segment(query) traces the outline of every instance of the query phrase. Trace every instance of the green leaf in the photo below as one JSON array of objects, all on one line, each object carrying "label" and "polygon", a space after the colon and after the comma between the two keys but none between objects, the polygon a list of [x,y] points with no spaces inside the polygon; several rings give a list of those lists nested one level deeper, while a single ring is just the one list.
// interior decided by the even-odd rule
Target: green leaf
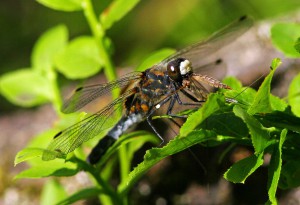
[{"label": "green leaf", "polygon": [[256,94],[256,92],[253,88],[249,87],[242,87],[242,85],[240,81],[233,77],[228,77],[223,80],[223,82],[227,85],[228,85],[233,89],[231,90],[226,90],[226,92],[224,92],[225,97],[228,99],[232,99],[237,101],[237,105],[238,104],[244,107],[244,109],[248,109],[251,105],[253,101]]},{"label": "green leaf", "polygon": [[282,168],[281,176],[280,181],[280,188],[284,189],[288,189],[295,188],[300,186],[300,161],[297,159],[293,160],[291,160],[284,164]]},{"label": "green leaf", "polygon": [[47,80],[42,76],[33,70],[29,69],[20,69],[3,75],[0,79],[0,88],[2,95],[6,97],[8,100],[17,105],[25,107],[29,107],[39,105],[45,103],[53,98],[50,86]]},{"label": "green leaf", "polygon": [[[232,142],[236,140],[239,141],[245,141],[250,142],[249,145],[251,145],[248,128],[241,118],[235,116],[231,109],[231,108],[227,110],[229,111],[221,111],[213,114],[206,119],[205,120],[201,125],[197,126],[197,129],[200,128],[208,130],[212,130],[218,134],[224,136],[230,136],[230,141]],[[217,142],[206,142],[207,147],[208,146],[214,146],[224,142],[221,140]]]},{"label": "green leaf", "polygon": [[242,84],[237,78],[233,77],[227,77],[223,79],[223,83],[230,86],[233,90],[241,91],[242,89]]},{"label": "green leaf", "polygon": [[262,126],[262,124],[252,116],[248,114],[245,110],[240,107],[241,106],[235,105],[237,106],[234,106],[233,110],[236,116],[240,117],[246,124],[250,132],[253,146],[254,146],[255,152],[255,154],[259,154],[264,152],[264,149],[268,146],[269,146],[272,141],[269,141],[270,137],[268,129]]},{"label": "green leaf", "polygon": [[279,58],[275,58],[272,60],[271,67],[270,66],[271,70],[276,70],[282,63],[281,59]]},{"label": "green leaf", "polygon": [[168,156],[172,155],[190,147],[201,142],[209,140],[216,139],[217,135],[213,131],[200,130],[196,130],[191,132],[185,137],[177,137],[169,142],[167,145],[161,148],[153,148],[147,151],[144,157],[144,161],[137,166],[129,175],[127,179],[123,183],[119,185],[118,190],[120,194],[126,194],[130,189],[138,180],[138,179],[142,177],[144,173],[161,160]]},{"label": "green leaf", "polygon": [[60,205],[65,205],[72,204],[80,200],[82,200],[92,198],[94,197],[95,198],[101,194],[105,194],[105,192],[101,191],[103,190],[95,187],[91,187],[93,188],[86,188],[79,191],[75,193],[63,200],[55,204]]},{"label": "green leaf", "polygon": [[250,87],[242,87],[244,88],[229,90],[224,93],[224,94],[227,99],[232,99],[236,100],[238,105],[242,106],[243,108],[247,110],[252,104],[256,95],[257,91]]},{"label": "green leaf", "polygon": [[276,191],[278,186],[278,182],[280,177],[281,172],[282,160],[282,147],[284,142],[286,138],[287,133],[287,129],[283,129],[281,133],[279,143],[277,143],[277,146],[274,146],[274,151],[273,149],[272,157],[270,163],[269,169],[268,184],[268,189],[269,201],[273,204],[277,204],[276,195]]},{"label": "green leaf", "polygon": [[272,41],[276,48],[283,52],[287,57],[300,57],[300,55],[297,51],[294,46],[296,41],[299,37],[300,31],[300,24],[298,23],[276,23],[271,29],[271,35]]},{"label": "green leaf", "polygon": [[42,70],[46,71],[52,68],[54,64],[54,59],[59,52],[64,48],[67,43],[68,39],[68,31],[65,25],[60,25],[51,29],[46,32],[39,38],[34,47],[33,50],[31,58],[32,66],[35,69]]},{"label": "green leaf", "polygon": [[100,20],[103,25],[104,28],[106,29],[110,28],[113,24],[124,17],[128,12],[134,8],[134,6],[141,0],[114,0],[109,6],[100,16]]},{"label": "green leaf", "polygon": [[33,158],[40,157],[42,154],[44,150],[45,149],[39,148],[26,148],[18,152],[15,158],[14,164],[15,166],[20,163],[31,159]]},{"label": "green leaf", "polygon": [[50,129],[32,138],[32,140],[28,143],[27,147],[22,150],[18,152],[15,158],[15,165],[16,165],[22,162],[26,161],[32,166],[38,165],[40,162],[40,158],[43,152],[44,152],[44,148],[46,148],[50,140],[53,139],[53,136],[58,133],[59,130],[57,129]]},{"label": "green leaf", "polygon": [[199,110],[195,112],[191,115],[189,117],[183,125],[180,130],[180,137],[184,137],[190,132],[193,130],[206,119],[211,115],[216,112],[220,111],[221,109],[225,104],[225,100],[223,95],[222,94],[214,93],[210,95],[209,96],[207,100],[204,104]]},{"label": "green leaf", "polygon": [[291,107],[292,111],[296,116],[300,117],[300,72],[292,81],[290,85],[288,95],[289,103]]},{"label": "green leaf", "polygon": [[270,100],[271,106],[273,110],[281,111],[283,112],[288,106],[288,105],[284,100],[279,98],[279,97],[272,95],[270,95]]},{"label": "green leaf", "polygon": [[67,194],[63,186],[60,184],[55,180],[48,180],[44,186],[42,191],[40,204],[43,205],[54,205],[58,202],[67,197]]},{"label": "green leaf", "polygon": [[[129,145],[127,151],[128,157],[128,161],[129,159],[130,163],[133,157],[135,152],[141,148],[144,144],[150,142],[151,144],[155,144],[158,145],[160,143],[160,139],[155,135],[152,133],[147,133],[143,134],[141,133],[136,136],[138,137],[138,138],[134,139]],[[139,137],[138,136],[142,136],[140,137]]]},{"label": "green leaf", "polygon": [[73,11],[77,11],[82,10],[83,2],[84,4],[83,0],[38,0],[36,1],[43,5],[52,9],[57,10],[69,12]]},{"label": "green leaf", "polygon": [[175,50],[173,49],[166,48],[157,51],[149,55],[149,57],[144,60],[136,69],[136,71],[144,71],[144,70],[149,68],[158,63],[175,52]]},{"label": "green leaf", "polygon": [[276,111],[274,112],[265,114],[261,116],[258,116],[258,118],[265,126],[266,127],[274,127],[282,129],[286,128],[297,133],[300,133],[300,118],[297,117],[292,114],[293,113],[287,112],[282,112]]},{"label": "green leaf", "polygon": [[56,61],[57,69],[68,78],[73,79],[80,79],[89,77],[95,74],[100,71],[101,66],[103,66],[103,62],[100,56],[99,49],[98,51],[97,43],[94,38],[87,36],[83,37],[79,37],[71,41],[64,51],[57,56]]},{"label": "green leaf", "polygon": [[[34,137],[33,138],[27,145],[28,145],[27,148],[32,148],[37,147],[42,148],[46,148],[49,143],[49,141],[62,129],[58,128],[51,128],[53,129],[49,129],[39,134]],[[54,123],[56,123],[56,125],[57,127],[59,123],[64,120],[71,120],[73,119],[69,117],[69,114],[66,118],[62,118],[64,119]],[[72,125],[72,121],[71,121],[69,126]]]},{"label": "green leaf", "polygon": [[263,164],[263,153],[260,153],[258,156],[254,155],[251,156],[243,159],[232,165],[233,166],[229,168],[224,175],[224,177],[225,179],[234,183],[244,183],[247,178],[258,168]]},{"label": "green leaf", "polygon": [[300,52],[300,36],[296,41],[294,47],[299,54]]},{"label": "green leaf", "polygon": [[16,179],[25,178],[39,178],[53,176],[72,176],[78,173],[79,171],[76,164],[75,164],[71,162],[66,162],[62,159],[58,159],[51,161],[46,161],[48,162],[42,161],[40,158],[40,163],[22,172],[15,176]]},{"label": "green leaf", "polygon": [[276,70],[281,63],[280,59],[277,58],[272,61],[271,70],[271,71],[265,79],[258,90],[253,103],[248,110],[248,112],[251,116],[252,115],[256,113],[267,113],[272,111],[273,109],[271,104],[270,95],[271,83],[273,75]]},{"label": "green leaf", "polygon": [[154,136],[154,135],[144,131],[136,131],[138,132],[133,132],[122,136],[110,147],[97,165],[97,166],[101,166],[105,163],[106,163],[109,157],[118,150],[119,147],[124,145],[134,140],[139,142],[135,145],[131,145],[130,148],[130,149],[128,154],[130,159],[133,156],[131,156],[136,149],[138,147],[142,144],[146,142],[151,142],[156,143],[158,139],[155,137]]}]

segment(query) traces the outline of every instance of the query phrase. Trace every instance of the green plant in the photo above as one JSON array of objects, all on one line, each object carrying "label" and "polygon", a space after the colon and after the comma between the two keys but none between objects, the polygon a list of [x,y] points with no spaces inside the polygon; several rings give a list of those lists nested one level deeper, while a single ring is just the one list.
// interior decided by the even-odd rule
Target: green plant
[{"label": "green plant", "polygon": [[[16,157],[15,164],[26,161],[30,164],[30,168],[18,174],[15,178],[36,178],[52,176],[72,176],[83,170],[88,173],[94,183],[93,187],[85,188],[69,197],[60,184],[52,180],[45,185],[42,200],[42,204],[54,203],[69,204],[82,199],[99,196],[103,204],[128,204],[128,193],[136,182],[154,165],[165,157],[175,154],[196,144],[205,142],[206,146],[216,146],[227,142],[246,145],[254,148],[254,154],[234,164],[224,175],[227,180],[236,183],[243,183],[257,169],[262,165],[264,155],[269,152],[272,156],[269,168],[268,185],[269,203],[276,204],[276,193],[277,187],[287,189],[299,186],[299,133],[300,129],[299,106],[300,79],[299,74],[292,82],[289,92],[289,103],[270,94],[272,76],[280,64],[280,59],[274,59],[271,68],[270,73],[265,79],[258,91],[248,88],[243,88],[240,82],[233,78],[226,78],[225,83],[231,86],[233,90],[210,95],[204,106],[190,115],[185,124],[181,127],[179,135],[162,148],[154,148],[147,151],[143,161],[134,170],[130,171],[130,164],[134,153],[146,142],[158,143],[158,139],[151,134],[143,131],[135,132],[123,136],[109,151],[97,167],[91,166],[84,161],[85,157],[82,149],[78,149],[65,159],[61,159],[45,162],[38,158],[53,136],[60,130],[83,118],[83,114],[75,114],[66,116],[60,112],[61,102],[60,91],[57,85],[57,71],[71,79],[81,79],[94,75],[103,68],[108,80],[115,79],[115,70],[110,58],[111,42],[105,34],[106,30],[125,15],[138,1],[119,0],[114,2],[108,11],[102,13],[99,21],[96,17],[90,0],[70,0],[66,1],[44,0],[39,0],[43,5],[57,10],[68,11],[82,10],[90,26],[93,35],[77,37],[68,43],[68,32],[66,26],[60,25],[48,31],[40,37],[33,50],[31,68],[22,69],[2,76],[0,80],[1,94],[17,105],[29,107],[51,102],[61,119],[55,128],[46,131],[34,139],[27,148],[19,152]],[[116,190],[108,183],[117,160],[115,152],[119,152],[120,170],[120,182]],[[174,50],[162,50],[146,60],[138,69],[142,70],[162,58],[169,55]],[[227,103],[225,97],[237,99],[237,103]],[[276,39],[284,39],[273,27],[273,34],[279,35]],[[277,48],[288,44],[278,41]],[[289,42],[296,42],[294,38],[300,36],[294,36]],[[294,58],[299,54],[292,51]],[[86,146],[90,146],[93,142],[87,142]],[[295,27],[291,30],[296,31]]]}]

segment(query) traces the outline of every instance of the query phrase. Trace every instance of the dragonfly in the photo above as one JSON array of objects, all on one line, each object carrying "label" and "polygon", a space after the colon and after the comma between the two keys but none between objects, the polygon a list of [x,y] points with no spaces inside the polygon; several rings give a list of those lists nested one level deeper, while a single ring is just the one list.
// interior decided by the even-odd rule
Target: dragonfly
[{"label": "dragonfly", "polygon": [[[114,89],[123,89],[124,90],[120,96],[100,110],[66,129],[56,134],[42,155],[42,160],[51,160],[74,151],[78,147],[84,142],[93,138],[106,130],[107,134],[99,140],[98,144],[93,148],[86,160],[91,164],[96,164],[113,144],[119,139],[121,135],[134,125],[146,120],[157,136],[163,141],[162,137],[153,125],[152,120],[153,114],[163,106],[167,105],[166,114],[172,117],[179,117],[173,111],[174,105],[198,105],[205,102],[209,93],[207,87],[229,89],[230,87],[213,77],[207,75],[195,73],[194,70],[201,70],[201,61],[235,40],[247,31],[253,25],[253,20],[249,17],[243,16],[220,30],[204,41],[194,44],[179,51],[142,72],[132,72],[112,82],[77,88],[72,96],[63,103],[62,112],[67,113],[72,113],[77,111],[96,99],[111,92]],[[115,117],[119,111],[121,107],[123,111],[117,122]],[[188,102],[184,102],[180,96],[184,96],[191,100]],[[222,61],[218,59],[211,64],[217,64]]]}]

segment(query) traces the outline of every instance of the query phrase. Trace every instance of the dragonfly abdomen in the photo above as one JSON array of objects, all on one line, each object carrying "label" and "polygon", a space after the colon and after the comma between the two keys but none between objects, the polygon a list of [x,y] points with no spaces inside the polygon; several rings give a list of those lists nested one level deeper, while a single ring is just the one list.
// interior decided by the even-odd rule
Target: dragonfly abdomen
[{"label": "dragonfly abdomen", "polygon": [[115,139],[116,140],[127,130],[132,126],[142,121],[143,119],[142,115],[138,113],[133,113],[128,116],[124,117],[122,117],[116,125],[109,131],[107,135]]},{"label": "dragonfly abdomen", "polygon": [[143,121],[143,116],[140,114],[133,113],[128,116],[122,117],[114,127],[109,131],[105,137],[101,139],[91,152],[88,157],[87,160],[90,164],[96,164],[102,157],[107,151],[116,141],[121,135],[131,127],[142,121]]}]

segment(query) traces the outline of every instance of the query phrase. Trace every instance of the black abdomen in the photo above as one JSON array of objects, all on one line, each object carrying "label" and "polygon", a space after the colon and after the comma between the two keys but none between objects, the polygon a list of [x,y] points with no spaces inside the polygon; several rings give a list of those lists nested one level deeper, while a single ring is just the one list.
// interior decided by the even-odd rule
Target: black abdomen
[{"label": "black abdomen", "polygon": [[142,121],[143,119],[142,115],[140,114],[132,114],[126,117],[122,117],[118,122],[108,133],[105,137],[101,139],[91,152],[88,157],[87,160],[90,164],[95,164],[99,162],[99,161],[102,157],[121,135],[132,126]]}]

